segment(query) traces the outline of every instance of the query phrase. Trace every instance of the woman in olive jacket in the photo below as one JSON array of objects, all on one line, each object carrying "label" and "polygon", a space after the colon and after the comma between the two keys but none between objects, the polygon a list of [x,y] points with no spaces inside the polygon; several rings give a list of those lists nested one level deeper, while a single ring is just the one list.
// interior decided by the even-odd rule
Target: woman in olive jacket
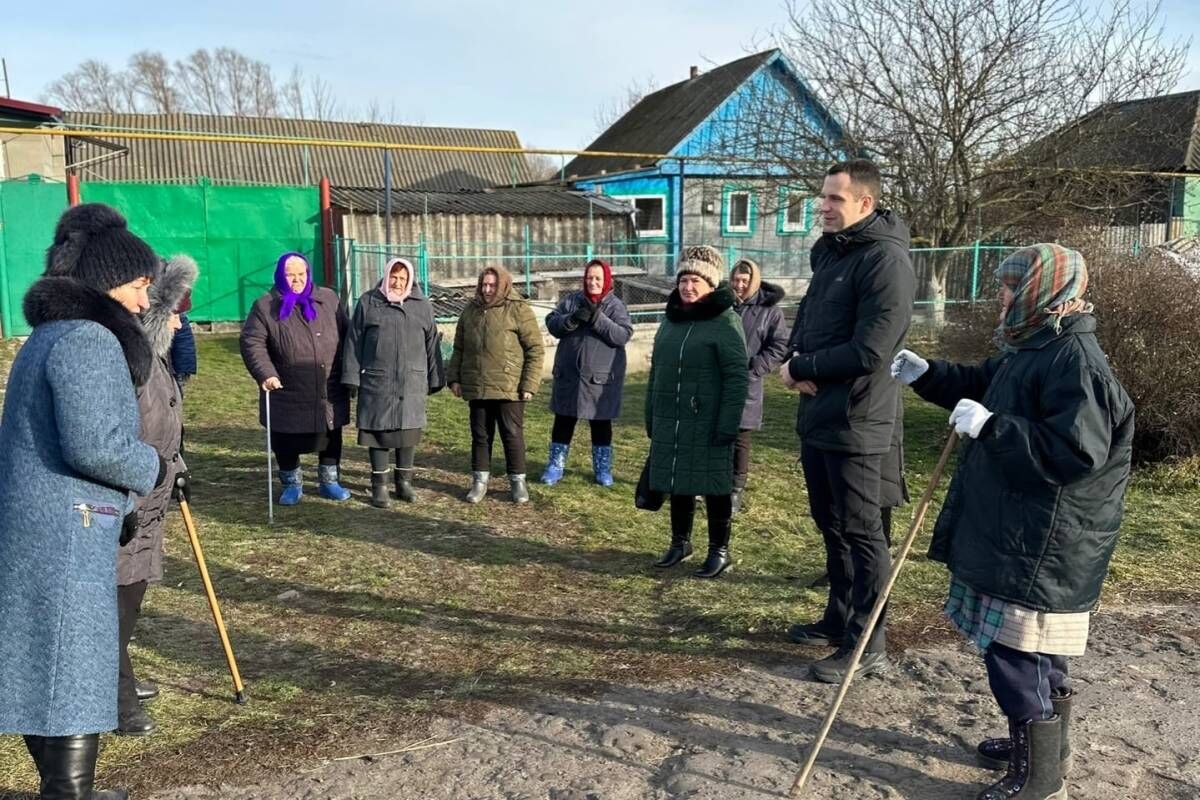
[{"label": "woman in olive jacket", "polygon": [[469,401],[472,441],[472,484],[466,497],[467,502],[478,503],[486,494],[490,471],[492,446],[497,426],[503,444],[512,500],[518,503],[529,502],[525,471],[524,411],[526,402],[533,398],[540,384],[544,350],[541,332],[531,307],[514,289],[510,274],[502,267],[489,267],[480,273],[474,298],[463,311],[456,327],[453,353],[447,369],[447,382],[454,395]]},{"label": "woman in olive jacket", "polygon": [[948,565],[952,577],[945,612],[958,629],[983,651],[990,687],[1009,723],[1009,737],[985,740],[977,750],[986,764],[1009,768],[1006,776],[979,795],[980,800],[1059,797],[1070,756],[1068,727],[1072,692],[1067,675],[1067,657],[1084,654],[1091,611],[1097,602],[1117,540],[1131,466],[1134,408],[1099,347],[1091,304],[1083,300],[1089,277],[1081,254],[1054,244],[1039,244],[1014,251],[997,269],[1002,310],[997,340],[1004,352],[976,366],[925,360],[905,349],[894,360],[891,374],[931,402],[953,410],[949,421],[966,440],[934,530],[929,556]]},{"label": "woman in olive jacket", "polygon": [[271,404],[271,447],[277,459],[283,489],[279,501],[282,506],[299,503],[304,490],[299,455],[318,451],[319,495],[340,502],[351,496],[339,483],[339,468],[342,451],[342,427],[349,423],[349,394],[342,382],[341,345],[349,320],[336,294],[327,288],[314,286],[311,267],[303,255],[292,252],[283,254],[277,262],[274,288],[255,302],[244,324],[239,343],[244,363],[260,389],[260,424],[266,426],[266,402]]},{"label": "woman in olive jacket", "polygon": [[372,505],[385,509],[390,503],[386,478],[391,470],[388,451],[395,449],[395,492],[402,501],[411,503],[417,500],[412,484],[415,454],[426,421],[426,396],[437,389],[437,330],[430,302],[417,287],[412,263],[403,258],[391,259],[378,286],[364,294],[357,303],[343,348],[343,384],[358,388],[358,444],[368,447],[372,473]]},{"label": "woman in olive jacket", "polygon": [[546,329],[559,340],[555,356],[550,407],[555,416],[551,437],[548,462],[542,477],[543,484],[552,485],[562,479],[575,428],[579,419],[589,420],[591,430],[593,475],[597,484],[612,486],[613,438],[613,420],[620,416],[626,368],[625,346],[632,336],[633,326],[624,304],[612,294],[612,274],[608,264],[596,258],[585,266],[582,289],[568,293],[546,318]]},{"label": "woman in olive jacket", "polygon": [[748,389],[747,353],[741,323],[733,310],[734,294],[723,280],[724,268],[722,257],[713,247],[690,247],[677,269],[677,287],[668,298],[665,318],[655,338],[645,409],[646,431],[651,440],[648,468],[649,489],[670,495],[671,546],[654,566],[666,568],[679,563],[693,551],[690,542],[696,495],[704,495],[708,518],[708,556],[696,576],[715,579],[730,565],[729,544],[731,534],[733,453]]}]

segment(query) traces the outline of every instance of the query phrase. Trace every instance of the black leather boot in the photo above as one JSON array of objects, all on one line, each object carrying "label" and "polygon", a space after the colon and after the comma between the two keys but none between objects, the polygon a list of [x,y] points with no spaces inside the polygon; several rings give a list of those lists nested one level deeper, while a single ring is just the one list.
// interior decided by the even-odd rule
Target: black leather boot
[{"label": "black leather boot", "polygon": [[[1072,767],[1071,749],[1069,736],[1071,715],[1071,708],[1074,692],[1069,690],[1064,694],[1051,696],[1052,711],[1061,718],[1060,774],[1065,778]],[[1011,755],[1012,743],[1011,737],[985,739],[977,747],[978,760],[986,767],[999,770],[1006,769]]]},{"label": "black leather boot", "polygon": [[405,469],[397,467],[394,474],[394,487],[397,498],[402,501],[408,503],[412,503],[416,502],[417,498],[414,488],[411,482],[413,476],[414,470],[410,468]]},{"label": "black leather boot", "polygon": [[1055,716],[1048,720],[1035,720],[1022,723],[1010,723],[1012,749],[1006,774],[1001,780],[991,785],[977,796],[977,800],[1067,800],[1067,790],[1059,768],[1061,745],[1061,718]]},{"label": "black leather boot", "polygon": [[390,508],[391,504],[388,487],[388,473],[392,470],[388,469],[383,471],[372,470],[371,477],[371,497],[370,504],[375,507],[385,509]]},{"label": "black leather boot", "polygon": [[661,558],[654,562],[654,566],[658,568],[668,568],[676,565],[692,554],[693,549],[690,541],[695,509],[694,499],[671,497],[670,513],[672,537],[670,546]]},{"label": "black leather boot", "polygon": [[156,728],[156,724],[136,700],[131,707],[118,709],[118,723],[115,734],[125,736],[143,736],[151,734]]},{"label": "black leather boot", "polygon": [[694,573],[696,577],[708,579],[719,577],[731,564],[729,548],[732,522],[730,517],[714,519],[711,515],[708,520],[708,535],[709,539],[707,556],[703,565]]},{"label": "black leather boot", "polygon": [[93,791],[95,766],[98,752],[98,733],[58,737],[42,737],[38,763],[41,779],[40,800],[128,800],[128,793],[122,790]]}]

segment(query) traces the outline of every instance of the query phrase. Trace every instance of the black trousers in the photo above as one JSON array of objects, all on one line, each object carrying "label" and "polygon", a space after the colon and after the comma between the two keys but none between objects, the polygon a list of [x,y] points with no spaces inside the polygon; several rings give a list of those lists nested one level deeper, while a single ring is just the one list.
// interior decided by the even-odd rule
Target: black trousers
[{"label": "black trousers", "polygon": [[142,581],[117,587],[119,644],[118,710],[123,712],[135,709],[138,704],[136,692],[136,680],[128,650],[147,588],[147,581]]},{"label": "black trousers", "polygon": [[752,430],[740,428],[734,446],[734,469],[733,482],[735,488],[745,488],[750,467],[751,439]]},{"label": "black trousers", "polygon": [[[824,539],[829,580],[829,595],[822,625],[832,632],[842,632],[845,645],[851,646],[857,643],[876,600],[885,586],[891,566],[891,558],[884,535],[879,504],[882,455],[863,455],[824,450],[802,444],[801,456],[812,516]],[[886,648],[884,611],[868,644],[867,652],[881,652]]]},{"label": "black trousers", "polygon": [[524,430],[525,401],[471,400],[469,404],[469,416],[472,439],[472,469],[477,472],[490,471],[491,456],[495,434],[498,427],[505,456],[507,474],[526,474]]},{"label": "black trousers", "polygon": [[[386,472],[390,466],[389,449],[379,448],[369,448],[368,452],[371,466],[374,472]],[[395,457],[395,465],[398,470],[412,470],[414,466],[416,447],[402,447],[394,449]]]},{"label": "black trousers", "polygon": [[272,447],[279,470],[292,471],[300,466],[300,455],[313,451],[313,442],[317,443],[319,464],[340,464],[343,444],[342,427],[331,429],[325,434],[286,434],[272,433]]},{"label": "black trousers", "polygon": [[[574,417],[556,414],[553,425],[550,442],[569,445],[572,441],[578,418]],[[589,420],[592,446],[611,446],[613,438],[613,427],[612,420]]]},{"label": "black trousers", "polygon": [[1020,651],[994,642],[985,651],[984,658],[991,690],[1005,716],[1019,723],[1050,718],[1053,714],[1051,697],[1067,694],[1070,689],[1066,656]]},{"label": "black trousers", "polygon": [[[692,530],[697,498],[693,495],[683,495],[671,494],[670,499],[670,516],[673,539],[682,539],[689,538]],[[717,495],[715,496],[705,496],[705,505],[710,533],[717,526],[731,518],[732,514],[732,501],[730,495]]]}]

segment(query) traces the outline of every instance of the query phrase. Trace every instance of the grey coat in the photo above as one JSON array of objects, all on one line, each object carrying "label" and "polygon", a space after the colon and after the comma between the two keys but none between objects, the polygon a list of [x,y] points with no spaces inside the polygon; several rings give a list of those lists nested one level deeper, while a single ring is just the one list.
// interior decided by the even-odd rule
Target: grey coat
[{"label": "grey coat", "polygon": [[[283,388],[271,392],[272,430],[281,433],[320,433],[346,425],[349,421],[349,393],[341,381],[341,344],[348,322],[337,296],[326,287],[314,287],[312,298],[318,309],[318,317],[309,323],[297,307],[286,320],[278,320],[281,301],[278,291],[273,289],[255,302],[244,324],[240,339],[241,354],[249,372],[259,386],[269,377],[279,377]],[[260,424],[265,426],[265,393],[259,390]]]},{"label": "grey coat", "polygon": [[632,336],[633,328],[629,315],[623,303],[611,293],[602,298],[591,323],[581,324],[571,316],[584,303],[590,303],[582,291],[573,291],[566,295],[546,318],[547,331],[560,340],[555,357],[550,409],[555,414],[589,420],[612,420],[620,415],[626,369],[625,346]]},{"label": "grey coat", "polygon": [[782,309],[778,305],[785,295],[782,287],[763,281],[759,290],[746,300],[733,308],[741,320],[746,339],[746,346],[749,357],[749,383],[746,402],[740,425],[742,430],[758,430],[762,428],[763,408],[763,378],[777,369],[788,354],[788,333]]},{"label": "grey coat", "polygon": [[139,416],[131,373],[140,381],[149,373],[152,355],[136,319],[106,295],[68,278],[42,278],[27,293],[23,308],[33,331],[12,364],[0,429],[0,581],[0,733],[59,736],[109,731],[116,726],[118,651],[116,560],[122,517],[134,507],[131,491],[145,495],[155,487],[160,462],[153,448],[137,440]]},{"label": "grey coat", "polygon": [[359,388],[357,415],[357,425],[360,430],[383,431],[402,429],[422,429],[427,425],[426,408],[431,376],[436,374],[437,331],[430,303],[415,286],[403,304],[394,304],[377,288],[362,295],[356,306],[342,350],[342,383]]}]

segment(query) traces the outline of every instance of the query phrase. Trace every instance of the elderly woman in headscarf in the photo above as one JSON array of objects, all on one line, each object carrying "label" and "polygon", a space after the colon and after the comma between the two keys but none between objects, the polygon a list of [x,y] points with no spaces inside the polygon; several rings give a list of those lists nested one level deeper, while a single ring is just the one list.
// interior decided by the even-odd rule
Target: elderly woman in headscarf
[{"label": "elderly woman in headscarf", "polygon": [[589,420],[591,435],[593,476],[596,484],[612,486],[613,440],[613,420],[620,416],[626,367],[625,347],[633,333],[632,323],[624,304],[612,292],[613,279],[610,266],[598,258],[585,264],[581,289],[566,294],[546,319],[547,331],[560,340],[555,356],[550,407],[555,416],[551,434],[548,462],[541,479],[545,485],[555,485],[563,477],[575,428],[579,419]]},{"label": "elderly woman in headscarf", "polygon": [[464,309],[456,327],[453,353],[447,369],[447,384],[454,395],[468,401],[472,446],[472,482],[465,499],[471,503],[479,503],[487,493],[493,442],[497,427],[502,441],[512,500],[517,503],[529,502],[526,480],[524,421],[525,403],[532,399],[540,384],[544,349],[541,333],[532,309],[513,287],[511,275],[501,266],[485,268],[479,275],[474,298]]},{"label": "elderly woman in headscarf", "polygon": [[358,388],[358,444],[368,447],[371,467],[372,505],[381,508],[390,507],[388,476],[392,470],[388,451],[395,450],[394,488],[398,498],[412,504],[417,498],[412,483],[415,454],[426,420],[426,395],[438,389],[437,332],[431,304],[416,285],[414,267],[407,259],[395,258],[388,262],[381,282],[358,300],[343,348],[343,384]]},{"label": "elderly woman in headscarf", "polygon": [[296,505],[304,494],[300,454],[318,452],[319,496],[336,501],[345,501],[351,494],[339,484],[339,468],[342,451],[342,427],[349,422],[349,392],[341,382],[341,345],[349,320],[334,291],[314,285],[310,263],[301,253],[289,252],[278,257],[273,288],[254,303],[241,332],[240,347],[244,363],[260,389],[260,424],[266,426],[266,403],[271,405],[271,447],[277,460],[282,490],[279,501],[281,505]]},{"label": "elderly woman in headscarf", "polygon": [[990,687],[1008,722],[1009,736],[980,743],[979,756],[989,765],[1008,769],[1004,777],[978,795],[979,800],[1065,798],[1064,779],[1070,764],[1069,723],[1073,692],[1068,682],[1067,657],[1084,654],[1091,610],[1095,608],[1117,539],[1131,463],[1134,408],[1099,347],[1092,307],[1083,297],[1089,279],[1082,255],[1055,244],[1039,244],[1015,251],[997,268],[1001,320],[996,339],[1002,353],[974,366],[925,359],[906,349],[895,357],[891,373],[926,399],[951,410],[950,423],[966,441],[935,528],[929,556],[948,565],[952,577],[945,611],[954,625],[983,651]]}]

